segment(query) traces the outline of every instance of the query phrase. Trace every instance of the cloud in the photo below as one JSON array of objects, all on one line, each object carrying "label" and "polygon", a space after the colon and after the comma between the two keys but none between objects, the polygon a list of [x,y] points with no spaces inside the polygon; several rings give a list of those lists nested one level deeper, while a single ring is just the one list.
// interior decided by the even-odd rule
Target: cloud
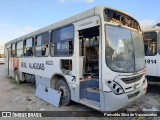
[{"label": "cloud", "polygon": [[140,21],[140,24],[142,28],[145,27],[149,26],[153,26],[158,23],[160,23],[160,17],[154,20],[148,19],[147,19]]},{"label": "cloud", "polygon": [[36,30],[37,28],[34,27],[30,25],[22,26],[16,25],[18,24],[2,23],[1,21],[0,25],[0,29],[1,27],[0,32],[0,45],[3,41],[4,43],[14,39],[22,36]]},{"label": "cloud", "polygon": [[156,23],[160,23],[160,17],[154,21],[156,21]]},{"label": "cloud", "polygon": [[28,25],[30,26],[19,26],[14,24],[0,23],[0,29],[1,27],[0,32],[0,54],[3,53],[4,53],[4,47],[5,43],[14,39],[20,37],[33,31],[37,29],[36,28],[32,26]]},{"label": "cloud", "polygon": [[142,27],[149,26],[150,25],[154,25],[155,24],[155,20],[149,20],[148,19],[140,21],[141,28]]},{"label": "cloud", "polygon": [[67,1],[68,0],[57,0],[61,3],[63,3]]},{"label": "cloud", "polygon": [[84,0],[89,3],[90,3],[94,2],[94,0]]},{"label": "cloud", "polygon": [[95,1],[93,0],[57,0],[61,3],[70,2],[80,2],[93,3]]}]

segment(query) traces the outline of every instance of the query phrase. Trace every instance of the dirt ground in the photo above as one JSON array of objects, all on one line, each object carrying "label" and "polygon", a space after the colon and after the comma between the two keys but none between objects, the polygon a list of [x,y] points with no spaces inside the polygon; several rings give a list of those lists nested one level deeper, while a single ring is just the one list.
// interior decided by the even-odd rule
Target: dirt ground
[{"label": "dirt ground", "polygon": [[[3,64],[0,64],[0,111],[94,111],[94,110],[83,105],[76,103],[72,103],[71,105],[67,106],[61,106],[58,108],[55,107],[36,97],[35,94],[35,85],[33,85],[29,83],[19,84],[21,85],[16,84],[15,80],[6,76],[5,67]],[[146,109],[156,108],[156,109],[160,110],[160,86],[156,85],[149,85],[147,92],[145,95],[130,105],[125,108],[124,109],[128,111],[134,111]],[[89,117],[84,119],[110,119],[115,120],[118,118],[93,118]],[[80,120],[83,118],[72,118],[75,119]],[[134,120],[136,118],[126,118]],[[56,119],[64,119],[62,118],[53,118]],[[152,119],[156,119],[158,120],[158,118],[149,118]],[[70,118],[65,118],[65,120],[69,119],[70,120]],[[46,118],[49,119],[54,119],[52,118]]]}]

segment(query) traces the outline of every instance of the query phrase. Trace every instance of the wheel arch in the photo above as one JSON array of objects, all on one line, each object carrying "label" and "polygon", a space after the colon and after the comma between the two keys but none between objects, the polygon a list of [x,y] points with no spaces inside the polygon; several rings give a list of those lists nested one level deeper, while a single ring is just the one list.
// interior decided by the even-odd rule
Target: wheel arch
[{"label": "wheel arch", "polygon": [[57,80],[63,79],[67,84],[69,88],[70,89],[69,85],[67,81],[67,80],[64,75],[57,73],[55,74],[53,74],[51,78],[51,83],[50,84],[51,88],[55,89],[56,85],[56,83],[59,81]]}]

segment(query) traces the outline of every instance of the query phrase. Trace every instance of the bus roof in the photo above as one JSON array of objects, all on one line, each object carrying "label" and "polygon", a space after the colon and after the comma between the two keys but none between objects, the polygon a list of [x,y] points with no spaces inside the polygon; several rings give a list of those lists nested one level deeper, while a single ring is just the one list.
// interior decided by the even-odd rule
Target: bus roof
[{"label": "bus roof", "polygon": [[86,11],[83,12],[71,17],[55,23],[40,29],[30,33],[22,36],[18,38],[14,39],[10,41],[5,44],[6,45],[13,43],[16,43],[18,41],[29,38],[44,32],[55,29],[59,28],[63,26],[65,26],[78,21],[95,15],[100,15],[99,13],[105,9],[107,8],[115,11],[123,13],[132,18],[136,20],[134,17],[125,12],[118,10],[108,7],[104,6],[98,6],[96,7],[95,7]]},{"label": "bus roof", "polygon": [[158,26],[147,26],[143,28],[142,27],[143,32],[147,32],[160,31],[160,27]]}]

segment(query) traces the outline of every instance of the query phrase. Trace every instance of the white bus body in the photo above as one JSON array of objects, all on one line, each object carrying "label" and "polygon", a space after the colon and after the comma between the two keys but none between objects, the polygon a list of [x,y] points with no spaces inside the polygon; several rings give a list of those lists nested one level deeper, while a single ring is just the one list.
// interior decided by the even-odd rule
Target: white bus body
[{"label": "white bus body", "polygon": [[11,41],[5,44],[5,53],[6,57],[5,62],[8,74],[10,76],[14,77],[18,83],[24,81],[36,82],[36,96],[50,103],[55,106],[59,107],[59,102],[64,105],[67,105],[71,100],[85,105],[100,111],[116,111],[126,106],[145,94],[147,87],[147,82],[145,79],[145,69],[144,54],[142,34],[138,22],[132,17],[126,13],[113,9],[105,7],[96,7],[60,22],[56,23],[34,32]]},{"label": "white bus body", "polygon": [[152,83],[156,83],[157,85],[158,81],[160,84],[160,78],[159,80],[160,74],[160,48],[159,44],[160,38],[160,27],[156,26],[155,27],[151,26],[150,26],[143,28],[144,34],[144,40],[145,54],[146,70],[147,68],[146,72],[147,71],[146,75],[148,79],[149,82]]},{"label": "white bus body", "polygon": [[4,64],[4,58],[0,58],[0,64]]},{"label": "white bus body", "polygon": [[4,54],[0,54],[0,64],[4,64]]}]

